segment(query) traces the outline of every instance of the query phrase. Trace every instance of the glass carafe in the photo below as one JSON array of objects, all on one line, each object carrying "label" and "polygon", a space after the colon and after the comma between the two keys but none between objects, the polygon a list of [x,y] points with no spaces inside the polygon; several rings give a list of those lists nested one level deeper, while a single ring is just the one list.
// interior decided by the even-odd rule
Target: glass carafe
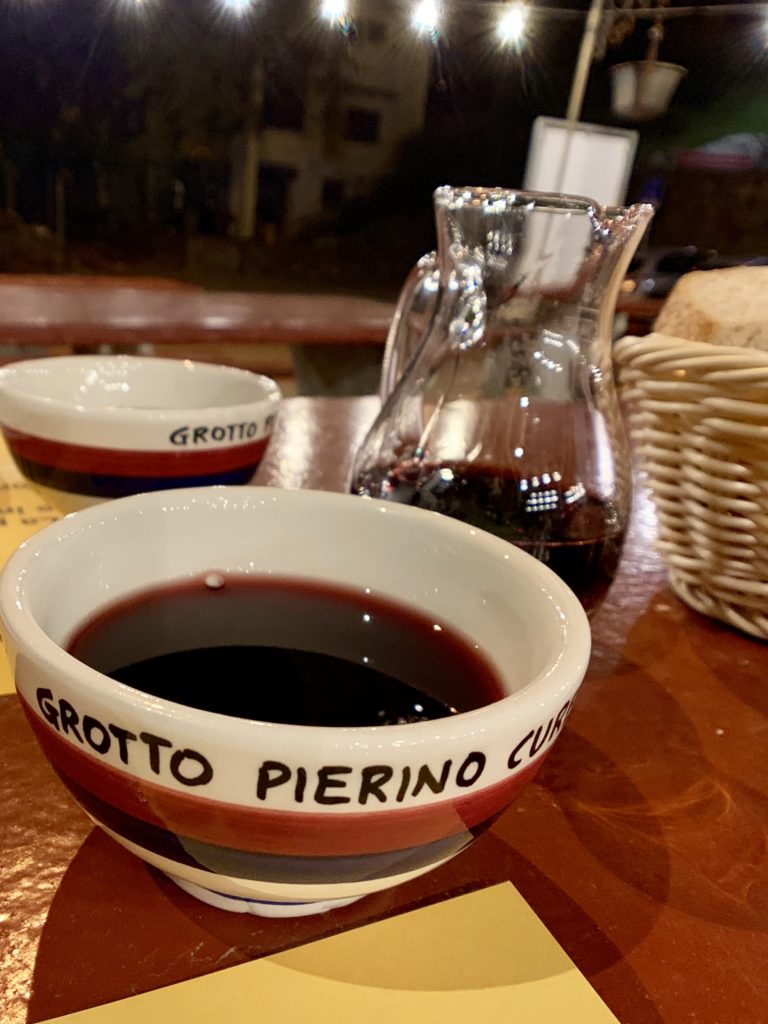
[{"label": "glass carafe", "polygon": [[383,405],[354,462],[350,486],[353,493],[407,503],[462,519],[518,545],[549,565],[572,587],[589,613],[601,602],[618,566],[632,498],[630,459],[613,380],[611,355],[612,325],[618,291],[631,258],[653,213],[652,207],[605,208],[583,197],[495,189],[442,187],[435,192],[438,252],[423,258],[406,282],[386,347],[381,386]]}]

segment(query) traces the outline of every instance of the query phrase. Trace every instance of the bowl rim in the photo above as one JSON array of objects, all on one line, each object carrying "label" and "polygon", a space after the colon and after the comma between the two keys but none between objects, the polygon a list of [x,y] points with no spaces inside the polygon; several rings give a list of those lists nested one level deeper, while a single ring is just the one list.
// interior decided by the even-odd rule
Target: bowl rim
[{"label": "bowl rim", "polygon": [[[53,356],[19,361],[0,368],[0,423],[11,429],[16,429],[1,402],[5,399],[42,417],[51,416],[94,420],[123,425],[146,424],[167,424],[192,417],[214,419],[224,417],[228,420],[265,406],[277,405],[282,397],[279,385],[266,375],[242,368],[193,360],[151,356],[83,354],[78,355]],[[63,365],[93,369],[106,363],[130,364],[143,372],[158,364],[176,369],[182,374],[192,372],[209,377],[237,379],[253,384],[256,392],[251,400],[228,405],[221,404],[151,408],[139,408],[106,405],[94,406],[78,405],[53,396],[39,395],[13,389],[8,385],[13,378],[22,379],[30,370]]]},{"label": "bowl rim", "polygon": [[[308,726],[238,718],[157,698],[111,678],[79,661],[49,636],[33,615],[25,597],[25,581],[30,565],[74,530],[81,531],[106,515],[112,520],[119,511],[167,505],[169,492],[149,492],[121,498],[72,513],[47,526],[23,543],[12,555],[0,574],[0,621],[16,649],[54,673],[63,675],[86,696],[103,697],[105,681],[134,709],[162,721],[170,719],[199,736],[210,728],[211,716],[220,723],[229,723],[230,730],[278,729],[286,735],[316,739],[323,744],[339,742],[347,746],[352,742],[344,737],[369,737],[384,731],[391,744],[418,745],[434,732],[435,721],[451,722],[451,736],[456,738],[484,731],[496,732],[504,708],[518,716],[555,707],[560,697],[570,699],[578,689],[588,667],[591,650],[591,632],[587,616],[578,598],[552,570],[518,547],[475,527],[435,512],[350,494],[309,489],[290,490],[271,487],[217,485],[173,490],[173,499],[189,504],[214,502],[225,511],[243,500],[320,503],[330,508],[359,501],[361,510],[367,508],[411,521],[416,529],[430,521],[429,531],[483,548],[510,571],[521,567],[541,594],[542,604],[549,602],[562,639],[560,647],[534,677],[518,689],[490,704],[443,719],[397,725],[371,726]],[[491,656],[490,663],[501,673],[501,668]]]}]

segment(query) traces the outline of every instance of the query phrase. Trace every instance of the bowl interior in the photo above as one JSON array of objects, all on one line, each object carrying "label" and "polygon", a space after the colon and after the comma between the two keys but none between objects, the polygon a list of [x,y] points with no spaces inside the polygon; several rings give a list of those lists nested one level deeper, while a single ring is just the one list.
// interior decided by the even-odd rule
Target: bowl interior
[{"label": "bowl interior", "polygon": [[51,359],[31,360],[6,368],[0,376],[0,390],[33,402],[89,410],[111,409],[132,410],[193,410],[247,405],[263,399],[269,391],[270,382],[258,375],[233,368],[183,360],[121,356],[65,356]]},{"label": "bowl interior", "polygon": [[588,628],[577,600],[551,572],[523,552],[480,531],[438,515],[346,495],[250,488],[202,488],[141,495],[98,507],[55,524],[32,539],[10,562],[2,583],[2,604],[11,629],[25,633],[25,647],[34,646],[42,657],[56,659],[74,632],[102,606],[156,585],[212,572],[272,575],[322,581],[374,593],[427,614],[476,644],[497,671],[508,695],[538,679],[557,676],[565,656],[585,659],[588,648]]}]

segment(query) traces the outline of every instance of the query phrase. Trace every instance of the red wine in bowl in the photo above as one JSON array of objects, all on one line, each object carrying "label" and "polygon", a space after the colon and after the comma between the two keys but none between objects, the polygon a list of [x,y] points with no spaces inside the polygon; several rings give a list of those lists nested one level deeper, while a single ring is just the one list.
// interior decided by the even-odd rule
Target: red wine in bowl
[{"label": "red wine in bowl", "polygon": [[313,726],[365,726],[403,724],[439,718],[480,707],[503,697],[502,682],[484,655],[451,628],[414,610],[371,593],[305,580],[213,574],[192,581],[153,588],[112,604],[86,622],[68,644],[68,651],[81,661],[115,679],[156,697],[216,713],[255,720]]}]

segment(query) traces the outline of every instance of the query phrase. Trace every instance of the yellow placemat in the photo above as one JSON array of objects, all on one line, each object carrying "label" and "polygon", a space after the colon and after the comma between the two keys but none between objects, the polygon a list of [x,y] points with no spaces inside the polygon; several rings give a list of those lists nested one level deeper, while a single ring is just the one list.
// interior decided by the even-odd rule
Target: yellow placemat
[{"label": "yellow placemat", "polygon": [[530,1024],[619,1024],[617,1020],[513,886],[505,883],[207,976],[56,1019],[57,1024],[163,1024],[176,1020],[189,1024],[285,1024],[290,1021],[317,1024],[492,1024],[520,1020]]},{"label": "yellow placemat", "polygon": [[[45,503],[23,479],[16,468],[1,437],[0,440],[0,568],[20,544],[39,529],[58,518],[58,513]],[[0,650],[0,694],[14,692],[13,682],[5,654]]]}]

